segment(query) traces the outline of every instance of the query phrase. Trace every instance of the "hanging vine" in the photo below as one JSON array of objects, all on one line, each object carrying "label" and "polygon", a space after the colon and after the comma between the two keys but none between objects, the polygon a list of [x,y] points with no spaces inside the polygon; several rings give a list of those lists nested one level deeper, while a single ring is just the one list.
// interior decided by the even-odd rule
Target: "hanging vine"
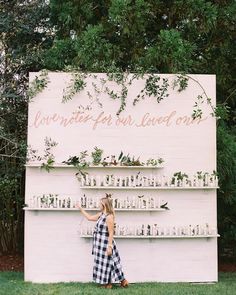
[{"label": "hanging vine", "polygon": [[[87,95],[90,100],[90,105],[85,109],[91,109],[92,104],[96,103],[101,109],[103,106],[100,99],[101,95],[105,93],[113,100],[120,100],[120,106],[116,113],[117,116],[126,109],[129,86],[136,80],[145,78],[145,83],[144,87],[136,96],[133,100],[133,106],[134,106],[143,99],[154,97],[158,103],[169,96],[170,79],[174,77],[172,84],[172,89],[177,88],[177,92],[181,92],[188,87],[189,80],[191,80],[198,84],[203,93],[198,94],[193,106],[193,111],[191,115],[193,119],[202,118],[203,112],[201,107],[205,102],[210,106],[212,111],[210,114],[217,119],[226,118],[229,112],[229,107],[225,104],[213,106],[211,98],[207,95],[206,91],[200,82],[192,77],[184,73],[181,73],[172,75],[168,78],[161,78],[160,75],[152,73],[150,74],[145,74],[140,68],[137,73],[131,73],[128,71],[125,72],[113,66],[107,70],[106,75],[107,79],[103,78],[98,78],[98,76],[92,73],[81,72],[72,68],[66,69],[66,71],[73,71],[70,83],[63,91],[62,103],[65,103],[71,100],[77,94],[86,88],[87,85],[86,78],[91,77],[96,80],[100,79],[98,83],[92,82],[92,84],[94,95],[92,95],[91,91],[87,91]],[[38,76],[31,82],[28,91],[28,97],[31,99],[46,88],[49,82],[48,73],[46,70],[42,70]],[[109,82],[115,82],[117,86],[116,89],[109,87]]]},{"label": "hanging vine", "polygon": [[150,97],[153,96],[155,97],[157,102],[159,103],[160,101],[166,97],[170,96],[169,95],[167,92],[169,84],[167,78],[162,78],[162,83],[160,86],[159,81],[161,80],[160,76],[152,74],[146,79],[145,84],[145,86],[136,97],[133,102],[134,107],[140,100],[140,99],[144,100],[146,96]]},{"label": "hanging vine", "polygon": [[38,76],[37,76],[30,82],[29,87],[27,93],[28,98],[30,102],[32,101],[33,97],[34,97],[41,92],[47,87],[49,82],[48,71],[44,69],[40,71]]},{"label": "hanging vine", "polygon": [[86,86],[86,82],[84,81],[86,77],[86,73],[76,72],[72,74],[72,78],[71,78],[69,86],[68,85],[66,89],[63,89],[63,94],[62,103],[64,103],[72,99],[75,94],[78,93],[83,90]]}]

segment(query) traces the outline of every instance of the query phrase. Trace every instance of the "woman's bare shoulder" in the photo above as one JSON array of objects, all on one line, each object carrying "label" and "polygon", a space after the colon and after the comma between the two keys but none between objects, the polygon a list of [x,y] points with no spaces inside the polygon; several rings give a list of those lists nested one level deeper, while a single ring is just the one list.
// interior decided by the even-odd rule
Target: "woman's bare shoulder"
[{"label": "woman's bare shoulder", "polygon": [[102,212],[99,212],[96,214],[99,218],[103,213]]},{"label": "woman's bare shoulder", "polygon": [[114,215],[112,214],[108,214],[106,217],[107,221],[114,221]]}]

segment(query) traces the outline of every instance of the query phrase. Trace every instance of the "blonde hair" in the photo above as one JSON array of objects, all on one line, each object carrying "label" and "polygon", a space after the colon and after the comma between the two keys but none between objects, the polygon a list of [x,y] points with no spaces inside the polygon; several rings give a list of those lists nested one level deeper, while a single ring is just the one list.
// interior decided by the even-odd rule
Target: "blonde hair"
[{"label": "blonde hair", "polygon": [[104,207],[105,205],[106,211],[108,214],[112,214],[114,218],[114,235],[116,231],[115,213],[112,202],[111,194],[107,194],[106,192],[106,197],[101,198],[101,200]]},{"label": "blonde hair", "polygon": [[101,198],[102,203],[105,207],[106,211],[108,214],[112,214],[115,218],[115,214],[112,202],[111,194],[107,194],[106,192],[106,197]]}]

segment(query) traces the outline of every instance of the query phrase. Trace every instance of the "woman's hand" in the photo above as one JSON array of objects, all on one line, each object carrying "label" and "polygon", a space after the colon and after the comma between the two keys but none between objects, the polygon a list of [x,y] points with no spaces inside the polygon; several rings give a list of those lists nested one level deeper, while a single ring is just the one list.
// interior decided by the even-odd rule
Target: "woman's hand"
[{"label": "woman's hand", "polygon": [[101,212],[96,213],[98,214],[92,215],[88,214],[84,209],[85,208],[82,208],[80,203],[77,201],[75,205],[75,208],[78,208],[81,212],[87,219],[87,220],[92,221],[97,221],[101,214]]},{"label": "woman's hand", "polygon": [[76,202],[75,207],[79,209],[80,211],[81,207],[81,206],[79,202]]},{"label": "woman's hand", "polygon": [[108,246],[106,252],[106,253],[108,256],[112,255],[112,248]]}]

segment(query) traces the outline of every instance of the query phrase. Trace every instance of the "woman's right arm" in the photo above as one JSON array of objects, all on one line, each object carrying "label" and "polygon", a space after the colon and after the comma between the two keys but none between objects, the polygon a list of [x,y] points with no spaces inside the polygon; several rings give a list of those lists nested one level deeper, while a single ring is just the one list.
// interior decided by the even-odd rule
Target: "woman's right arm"
[{"label": "woman's right arm", "polygon": [[98,214],[92,215],[88,213],[81,207],[79,203],[76,203],[76,209],[77,207],[86,218],[87,220],[92,221],[97,221],[101,214],[101,212],[96,213]]}]

